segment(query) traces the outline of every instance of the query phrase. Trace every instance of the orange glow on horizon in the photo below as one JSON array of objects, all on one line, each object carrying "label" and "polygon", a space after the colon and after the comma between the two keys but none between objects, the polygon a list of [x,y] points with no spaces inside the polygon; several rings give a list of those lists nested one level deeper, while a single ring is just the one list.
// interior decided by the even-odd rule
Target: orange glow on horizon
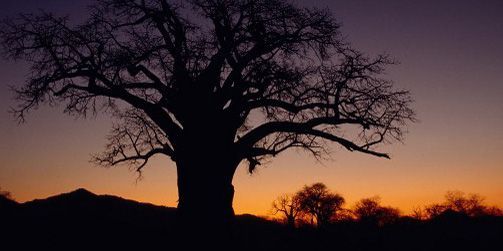
[{"label": "orange glow on horizon", "polygon": [[[289,153],[281,156],[265,167],[250,175],[242,167],[237,170],[234,181],[235,191],[234,207],[236,214],[253,214],[261,216],[271,217],[270,210],[272,201],[278,196],[285,193],[294,193],[306,185],[316,182],[324,182],[331,191],[339,193],[346,199],[345,207],[350,208],[360,199],[379,195],[383,205],[399,208],[403,214],[408,214],[416,207],[442,202],[446,191],[459,190],[468,193],[476,193],[483,196],[487,205],[503,206],[502,186],[497,178],[500,173],[483,173],[468,169],[456,177],[447,177],[441,173],[437,176],[438,182],[421,172],[425,167],[410,167],[399,169],[400,156],[392,160],[377,159],[373,157],[337,151],[340,160],[329,161],[321,165],[304,154]],[[176,207],[177,201],[176,176],[174,165],[166,158],[157,158],[145,172],[142,180],[137,180],[136,174],[124,168],[116,168],[108,169],[89,166],[87,172],[79,171],[87,168],[77,168],[57,167],[52,170],[59,174],[51,178],[46,169],[38,169],[36,173],[25,174],[34,177],[54,179],[54,184],[50,186],[37,187],[37,182],[29,184],[20,180],[11,180],[10,184],[2,181],[3,189],[12,191],[15,199],[21,202],[55,195],[83,187],[97,194],[109,194],[152,204]],[[354,169],[367,172],[368,176],[361,176],[352,172]],[[74,171],[79,180],[71,180],[76,177],[61,179]],[[360,167],[367,163],[374,163],[372,169]]]}]

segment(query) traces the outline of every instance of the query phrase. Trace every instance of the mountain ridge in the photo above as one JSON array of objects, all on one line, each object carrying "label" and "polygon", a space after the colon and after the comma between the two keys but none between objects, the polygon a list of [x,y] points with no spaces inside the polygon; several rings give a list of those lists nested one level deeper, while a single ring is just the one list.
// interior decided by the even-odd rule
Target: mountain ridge
[{"label": "mountain ridge", "polygon": [[85,200],[94,199],[105,199],[105,198],[125,201],[132,202],[144,205],[148,205],[157,207],[161,207],[175,209],[174,207],[170,207],[162,205],[157,205],[152,203],[146,202],[137,201],[132,199],[125,198],[120,196],[107,194],[98,194],[94,193],[87,189],[82,187],[71,191],[49,196],[45,198],[38,198],[21,203],[17,203],[20,205],[27,205],[34,204],[46,201],[56,201],[68,199],[87,199]]}]

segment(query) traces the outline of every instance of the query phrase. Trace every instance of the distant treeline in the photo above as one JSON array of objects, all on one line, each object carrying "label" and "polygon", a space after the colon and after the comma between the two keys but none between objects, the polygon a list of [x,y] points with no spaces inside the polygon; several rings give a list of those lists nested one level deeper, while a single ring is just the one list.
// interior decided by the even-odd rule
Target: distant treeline
[{"label": "distant treeline", "polygon": [[[449,192],[444,203],[428,206],[415,211],[413,215],[403,215],[395,208],[382,206],[376,197],[361,200],[349,209],[344,207],[344,198],[340,195],[329,191],[325,185],[319,183],[303,187],[297,194],[281,196],[275,203],[277,219],[288,214],[293,216],[291,223],[294,227],[277,220],[269,220],[250,215],[237,215],[226,246],[217,250],[259,251],[264,250],[284,251],[309,250],[369,250],[373,251],[386,250],[428,251],[465,250],[500,250],[493,247],[501,244],[503,233],[503,218],[500,209],[485,206],[480,196],[466,195],[456,192]],[[136,250],[194,250],[187,247],[192,243],[205,245],[203,236],[182,234],[176,223],[178,219],[176,209],[133,201],[110,195],[96,195],[84,189],[79,189],[72,192],[62,194],[43,199],[20,203],[8,198],[9,194],[5,192],[0,193],[0,250],[75,250]]]},{"label": "distant treeline", "polygon": [[364,198],[355,203],[352,207],[345,208],[345,198],[341,195],[330,191],[324,183],[315,183],[314,184],[305,186],[300,190],[293,194],[284,194],[278,197],[272,204],[272,214],[278,219],[288,225],[294,227],[310,225],[321,227],[334,223],[348,221],[357,221],[366,224],[381,226],[398,222],[401,218],[419,220],[432,220],[443,217],[472,217],[495,216],[503,216],[503,210],[495,206],[489,206],[484,203],[484,198],[477,194],[466,194],[460,191],[448,191],[445,195],[445,201],[442,203],[431,204],[423,207],[416,207],[410,215],[403,215],[398,208],[381,205],[379,196]]}]

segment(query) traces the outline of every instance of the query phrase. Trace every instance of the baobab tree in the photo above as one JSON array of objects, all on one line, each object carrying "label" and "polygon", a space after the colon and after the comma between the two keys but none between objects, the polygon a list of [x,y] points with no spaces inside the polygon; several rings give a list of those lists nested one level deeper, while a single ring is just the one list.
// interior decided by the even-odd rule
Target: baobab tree
[{"label": "baobab tree", "polygon": [[409,92],[393,88],[392,83],[381,76],[386,67],[394,62],[387,55],[368,57],[342,40],[338,23],[328,10],[300,7],[288,1],[272,0],[193,0],[185,1],[153,0],[99,0],[91,8],[89,18],[81,24],[71,23],[67,18],[45,13],[19,16],[2,22],[0,36],[4,58],[16,60],[26,60],[31,66],[30,78],[16,89],[18,105],[14,112],[23,120],[26,113],[45,103],[64,103],[67,113],[79,116],[106,112],[118,119],[109,137],[110,141],[104,152],[95,156],[94,160],[101,165],[110,166],[122,164],[131,165],[140,173],[151,157],[160,154],[168,156],[176,163],[180,215],[217,224],[224,224],[233,218],[233,176],[240,162],[248,163],[250,173],[266,159],[292,148],[306,149],[316,156],[324,154],[332,141],[348,150],[388,158],[388,154],[378,151],[375,147],[382,143],[402,139],[405,126],[414,119]]}]

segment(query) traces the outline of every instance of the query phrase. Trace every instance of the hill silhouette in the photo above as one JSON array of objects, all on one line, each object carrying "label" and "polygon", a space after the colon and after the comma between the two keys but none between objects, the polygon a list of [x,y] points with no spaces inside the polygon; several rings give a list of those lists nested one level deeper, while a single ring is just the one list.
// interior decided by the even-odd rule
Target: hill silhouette
[{"label": "hill silhouette", "polygon": [[172,221],[175,213],[177,209],[134,201],[111,195],[97,195],[85,189],[81,188],[74,191],[42,199],[38,199],[21,204],[21,207],[32,216],[44,216],[49,218],[56,217],[61,218],[76,219],[99,220],[104,223],[152,224],[163,220],[166,222]]},{"label": "hill silhouette", "polygon": [[[23,203],[18,203],[8,198],[0,196],[0,211],[1,233],[0,250],[106,250],[186,250],[176,246],[178,238],[176,224],[176,209],[168,207],[139,202],[110,195],[97,195],[82,188],[71,192]],[[503,234],[503,217],[488,217],[472,218],[448,212],[431,221],[420,221],[405,216],[395,223],[383,226],[369,225],[352,221],[343,221],[330,225],[322,230],[307,226],[296,228],[291,228],[279,223],[248,214],[237,216],[234,224],[232,245],[233,250],[329,250],[334,249],[365,250],[490,250],[501,241]]]},{"label": "hill silhouette", "polygon": [[[172,232],[168,227],[168,223],[173,222],[176,210],[172,208],[137,202],[110,195],[97,195],[87,190],[81,188],[74,191],[42,199],[38,199],[24,203],[2,203],[0,211],[6,223],[6,227],[2,229],[2,236],[8,236],[2,244],[18,249],[37,247],[56,249],[66,249],[76,245],[91,246],[96,244],[113,246],[117,248],[126,248],[140,245],[130,240],[152,239],[162,241],[161,235],[155,238],[157,234]],[[3,204],[9,205],[4,209]],[[141,243],[142,246],[150,243]],[[151,242],[153,246],[158,244]]]},{"label": "hill silhouette", "polygon": [[[5,247],[17,250],[35,248],[40,249],[65,250],[77,247],[92,250],[97,246],[101,248],[110,248],[114,250],[146,250],[162,247],[173,247],[178,237],[175,229],[176,215],[176,208],[155,205],[148,203],[143,203],[111,195],[98,195],[80,187],[74,191],[53,196],[43,199],[37,199],[23,203],[18,203],[13,200],[0,196],[0,219],[2,223],[1,234],[4,238],[0,244]],[[235,231],[247,237],[238,239],[245,243],[254,241],[257,231],[274,228],[283,228],[280,224],[251,215],[237,216],[236,225],[241,230]]]}]

